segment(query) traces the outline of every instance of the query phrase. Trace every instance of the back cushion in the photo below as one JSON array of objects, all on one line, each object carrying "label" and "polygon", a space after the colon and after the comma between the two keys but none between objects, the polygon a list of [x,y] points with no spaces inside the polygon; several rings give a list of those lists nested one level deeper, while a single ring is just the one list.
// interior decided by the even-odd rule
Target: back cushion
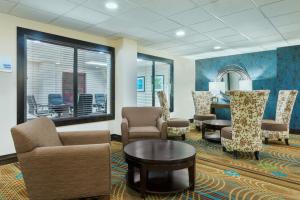
[{"label": "back cushion", "polygon": [[12,135],[17,153],[22,153],[30,151],[37,147],[57,146],[61,146],[62,144],[56,131],[56,128],[53,122],[49,119],[45,117],[42,117],[16,126],[11,129]]},{"label": "back cushion", "polygon": [[127,118],[129,125],[129,127],[133,127],[152,126],[156,126],[157,124],[157,118],[158,120],[161,116],[162,112],[161,108],[157,107],[124,107],[122,110],[122,116],[123,118]]}]

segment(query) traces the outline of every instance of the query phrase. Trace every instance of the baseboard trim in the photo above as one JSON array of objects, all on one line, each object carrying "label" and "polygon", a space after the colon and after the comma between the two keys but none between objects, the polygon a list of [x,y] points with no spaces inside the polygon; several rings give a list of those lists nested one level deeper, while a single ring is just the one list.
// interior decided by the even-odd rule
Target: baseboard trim
[{"label": "baseboard trim", "polygon": [[115,134],[111,134],[111,140],[114,141],[121,142],[121,135]]},{"label": "baseboard trim", "polygon": [[300,135],[300,129],[290,129],[290,133],[293,134]]},{"label": "baseboard trim", "polygon": [[11,154],[0,156],[0,165],[3,165],[17,162],[18,161],[16,153],[12,153],[14,154]]}]

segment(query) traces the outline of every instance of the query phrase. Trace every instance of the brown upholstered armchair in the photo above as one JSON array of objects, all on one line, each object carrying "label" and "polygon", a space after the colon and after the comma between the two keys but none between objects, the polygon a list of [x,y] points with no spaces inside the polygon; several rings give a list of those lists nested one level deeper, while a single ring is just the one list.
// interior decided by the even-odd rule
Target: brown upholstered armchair
[{"label": "brown upholstered armchair", "polygon": [[111,188],[111,172],[110,149],[110,135],[109,131],[64,132],[58,133],[55,126],[51,120],[45,117],[42,117],[14,127],[11,130],[18,158],[24,178],[25,183],[30,199],[35,200],[69,199],[100,196],[109,199]]},{"label": "brown upholstered armchair", "polygon": [[122,137],[123,146],[133,141],[143,139],[152,139],[156,138],[167,139],[167,124],[162,118],[162,109],[157,107],[124,107],[122,110],[122,121],[121,125]]}]

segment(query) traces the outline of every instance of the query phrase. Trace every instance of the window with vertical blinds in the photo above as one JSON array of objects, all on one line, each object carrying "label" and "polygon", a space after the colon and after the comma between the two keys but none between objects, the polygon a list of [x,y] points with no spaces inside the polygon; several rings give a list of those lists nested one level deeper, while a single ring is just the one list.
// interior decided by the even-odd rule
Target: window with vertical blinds
[{"label": "window with vertical blinds", "polygon": [[165,91],[169,105],[170,111],[173,111],[173,60],[168,59],[149,55],[138,53],[137,68],[137,80],[136,84],[137,94],[137,106],[155,106],[159,107],[160,105],[159,100],[157,94],[158,91]]},{"label": "window with vertical blinds", "polygon": [[18,28],[18,121],[19,123],[43,116],[50,118],[58,125],[63,125],[106,120],[114,119],[114,50],[113,48],[81,41],[26,29]]}]

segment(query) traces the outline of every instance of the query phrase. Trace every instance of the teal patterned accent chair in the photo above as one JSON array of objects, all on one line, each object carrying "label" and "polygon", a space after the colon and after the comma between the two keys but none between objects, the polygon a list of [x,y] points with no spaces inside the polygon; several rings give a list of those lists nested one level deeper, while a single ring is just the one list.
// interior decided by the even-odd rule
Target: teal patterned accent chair
[{"label": "teal patterned accent chair", "polygon": [[288,138],[289,140],[289,136],[290,122],[293,109],[297,97],[298,91],[296,90],[280,90],[278,96],[277,106],[276,111],[276,115],[275,120],[263,120],[262,127],[263,133],[263,137],[265,141],[265,144],[268,144],[269,139],[272,140],[280,140],[278,141],[285,140],[286,145],[289,145]]},{"label": "teal patterned accent chair", "polygon": [[182,140],[185,140],[185,136],[186,134],[189,130],[189,121],[185,119],[177,118],[170,118],[170,114],[169,107],[166,95],[164,91],[159,91],[157,93],[161,108],[162,108],[162,116],[165,122],[166,120],[167,124],[167,132],[168,136],[181,136]]},{"label": "teal patterned accent chair", "polygon": [[262,132],[261,128],[263,116],[269,95],[269,91],[260,90],[260,91],[229,91],[230,99],[231,115],[232,123],[232,127],[226,127],[221,130],[221,143],[223,147],[223,151],[228,151],[233,152],[234,158],[237,158],[237,152],[254,152],[255,156],[258,161],[259,157],[259,153],[262,149],[262,138],[261,136]]},{"label": "teal patterned accent chair", "polygon": [[213,96],[211,92],[207,91],[196,91],[198,92],[192,91],[192,95],[194,103],[195,111],[194,120],[195,126],[199,131],[202,126],[202,122],[206,120],[212,120],[216,119],[216,115],[211,113],[211,108],[212,100]]}]

